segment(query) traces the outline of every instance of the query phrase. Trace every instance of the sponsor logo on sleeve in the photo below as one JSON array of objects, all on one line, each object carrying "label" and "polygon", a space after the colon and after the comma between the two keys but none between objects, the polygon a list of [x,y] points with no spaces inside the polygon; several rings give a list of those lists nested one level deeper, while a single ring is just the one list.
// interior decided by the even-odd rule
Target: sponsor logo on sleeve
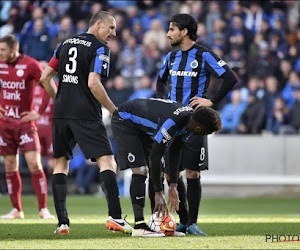
[{"label": "sponsor logo on sleeve", "polygon": [[99,57],[99,59],[108,63],[110,62],[110,58],[106,55],[100,54]]},{"label": "sponsor logo on sleeve", "polygon": [[220,67],[224,67],[222,66],[226,65],[226,62],[222,60],[221,60],[217,62]]}]

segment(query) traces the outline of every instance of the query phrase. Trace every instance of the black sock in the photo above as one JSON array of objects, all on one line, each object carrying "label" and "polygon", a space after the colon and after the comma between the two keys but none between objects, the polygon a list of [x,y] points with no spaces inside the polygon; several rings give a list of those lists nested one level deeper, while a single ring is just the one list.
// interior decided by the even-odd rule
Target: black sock
[{"label": "black sock", "polygon": [[200,204],[201,196],[201,191],[202,193],[200,178],[196,179],[187,179],[187,197],[189,208],[189,214],[188,225],[190,225],[194,223],[197,223],[198,212]]},{"label": "black sock", "polygon": [[144,221],[144,217],[145,197],[145,181],[147,177],[143,175],[137,174],[132,174],[132,178],[130,188],[130,193],[133,210],[135,219],[135,222]]},{"label": "black sock", "polygon": [[155,205],[155,195],[153,183],[151,178],[149,176],[148,183],[148,193],[150,201],[151,209],[151,213],[152,215]]},{"label": "black sock", "polygon": [[[188,211],[186,197],[186,189],[183,180],[182,175],[179,179],[178,177],[177,188],[179,196],[180,203],[179,204],[179,209],[180,210],[176,211],[179,216],[180,222],[181,223],[185,225],[187,224],[188,220]],[[170,186],[169,180],[168,183]]]},{"label": "black sock", "polygon": [[106,171],[100,172],[100,185],[105,195],[108,205],[108,215],[115,219],[121,219],[121,209],[119,197],[119,190],[117,184],[116,175],[113,171],[109,170],[104,170]]},{"label": "black sock", "polygon": [[54,174],[52,178],[52,189],[54,202],[57,215],[58,219],[58,226],[62,225],[60,224],[65,224],[69,225],[68,213],[67,212],[66,206],[67,186],[67,177],[66,175],[62,173],[57,173],[59,174]]}]

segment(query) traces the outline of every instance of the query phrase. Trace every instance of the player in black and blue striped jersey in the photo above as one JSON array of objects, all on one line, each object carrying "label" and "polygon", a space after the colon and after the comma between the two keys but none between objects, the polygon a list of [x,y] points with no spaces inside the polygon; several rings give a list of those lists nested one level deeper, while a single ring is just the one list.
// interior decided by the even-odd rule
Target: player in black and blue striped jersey
[{"label": "player in black and blue striped jersey", "polygon": [[[211,107],[227,95],[237,81],[236,76],[226,63],[212,51],[200,45],[195,43],[197,36],[197,22],[190,14],[177,14],[171,18],[167,36],[170,40],[172,46],[178,46],[180,47],[168,53],[164,61],[157,80],[157,96],[161,98],[167,98],[190,106],[196,109],[202,106]],[[179,178],[178,189],[181,202],[178,213],[180,218],[180,222],[177,227],[177,230],[191,234],[202,235],[207,235],[198,228],[197,223],[198,212],[201,198],[201,192],[200,171],[208,169],[208,158],[207,137],[192,135],[183,148],[182,157],[180,170],[186,169],[187,183],[187,192],[181,178]],[[211,99],[207,99],[207,91],[210,81],[210,75],[223,79],[222,85]],[[166,94],[166,87],[169,83],[169,90]],[[187,210],[186,197],[189,205],[189,210]],[[169,178],[167,173],[166,177]]]},{"label": "player in black and blue striped jersey", "polygon": [[178,169],[180,161],[181,151],[182,146],[187,140],[191,133],[202,135],[206,135],[221,130],[221,122],[219,114],[213,109],[205,107],[201,107],[195,111],[189,106],[169,100],[150,98],[152,99],[137,99],[123,103],[118,108],[114,113],[112,119],[112,126],[118,154],[118,164],[121,170],[132,168],[132,180],[130,190],[131,199],[135,218],[135,226],[131,236],[150,237],[155,237],[164,236],[149,229],[144,220],[145,190],[145,183],[148,173],[148,166],[150,166],[150,174],[153,181],[155,194],[155,204],[154,211],[164,214],[168,209],[165,200],[161,181],[162,175],[161,160],[167,149],[171,157],[169,199],[171,206],[171,211],[178,210],[179,202],[177,190]]}]

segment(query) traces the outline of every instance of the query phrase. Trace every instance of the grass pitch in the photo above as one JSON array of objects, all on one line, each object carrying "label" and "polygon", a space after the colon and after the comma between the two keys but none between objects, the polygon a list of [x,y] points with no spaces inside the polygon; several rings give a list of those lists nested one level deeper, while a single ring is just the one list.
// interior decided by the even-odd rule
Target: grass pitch
[{"label": "grass pitch", "polygon": [[[91,196],[68,196],[67,201],[68,210],[71,223],[69,236],[53,235],[57,221],[39,219],[37,205],[35,196],[22,196],[25,219],[21,220],[0,220],[0,249],[300,249],[300,241],[280,242],[266,242],[266,235],[300,235],[300,199],[259,198],[235,199],[221,199],[203,198],[198,219],[198,226],[209,235],[205,237],[196,236],[153,238],[134,238],[119,232],[110,232],[106,230],[105,225],[107,214],[107,208],[105,199]],[[133,217],[130,200],[123,198],[121,202],[123,215],[128,215],[127,219],[129,223],[133,224]],[[9,196],[1,196],[0,201],[0,214],[7,213],[11,208]],[[149,219],[151,212],[147,202],[145,212],[145,218]],[[55,214],[51,195],[48,202],[50,211]],[[174,217],[178,220],[176,213]]]}]

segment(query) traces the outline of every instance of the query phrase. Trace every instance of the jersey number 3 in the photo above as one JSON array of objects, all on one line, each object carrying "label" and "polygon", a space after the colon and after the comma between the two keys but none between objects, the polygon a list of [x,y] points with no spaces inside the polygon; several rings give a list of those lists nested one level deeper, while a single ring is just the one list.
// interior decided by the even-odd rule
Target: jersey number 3
[{"label": "jersey number 3", "polygon": [[72,74],[76,71],[77,66],[77,62],[76,60],[78,52],[77,54],[77,48],[75,47],[71,47],[68,52],[69,58],[69,60],[70,64],[66,64],[65,69],[67,73]]}]

